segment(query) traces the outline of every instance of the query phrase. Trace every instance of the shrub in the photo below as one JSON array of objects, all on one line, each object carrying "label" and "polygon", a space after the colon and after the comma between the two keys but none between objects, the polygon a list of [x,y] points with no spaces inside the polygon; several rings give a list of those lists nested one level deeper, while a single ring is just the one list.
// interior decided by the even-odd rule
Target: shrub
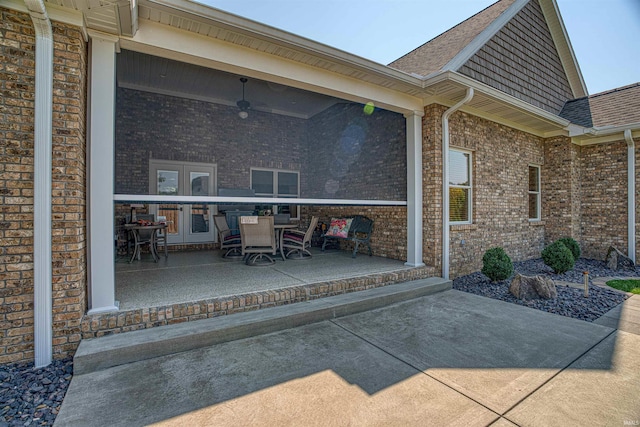
[{"label": "shrub", "polygon": [[575,262],[579,259],[581,252],[580,248],[577,242],[573,238],[569,237],[559,239],[560,243],[561,242],[570,250],[573,256]]},{"label": "shrub", "polygon": [[494,282],[507,279],[513,272],[513,264],[510,258],[500,246],[487,250],[483,256],[483,267],[481,271],[482,273]]},{"label": "shrub", "polygon": [[542,252],[542,258],[545,264],[552,268],[555,274],[563,273],[570,270],[574,267],[575,260],[571,251],[559,239],[545,248]]}]

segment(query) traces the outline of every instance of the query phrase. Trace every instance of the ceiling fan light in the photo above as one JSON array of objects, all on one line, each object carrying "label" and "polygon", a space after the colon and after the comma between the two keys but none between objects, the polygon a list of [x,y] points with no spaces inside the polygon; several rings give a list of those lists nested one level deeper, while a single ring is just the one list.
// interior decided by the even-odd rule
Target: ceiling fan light
[{"label": "ceiling fan light", "polygon": [[239,117],[242,119],[246,119],[248,116],[249,115],[247,111],[240,111],[239,113]]}]

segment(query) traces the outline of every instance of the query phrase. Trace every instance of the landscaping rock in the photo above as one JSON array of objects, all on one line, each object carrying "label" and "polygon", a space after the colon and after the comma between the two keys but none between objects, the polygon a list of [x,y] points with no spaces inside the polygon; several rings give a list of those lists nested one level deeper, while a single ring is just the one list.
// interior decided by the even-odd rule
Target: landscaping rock
[{"label": "landscaping rock", "polygon": [[557,298],[557,292],[554,281],[549,278],[538,275],[534,276],[524,276],[518,273],[513,279],[509,288],[509,292],[517,298],[520,299],[553,299]]},{"label": "landscaping rock", "polygon": [[616,271],[620,269],[627,270],[635,270],[635,265],[633,261],[616,248],[614,246],[610,246],[608,250],[605,258],[605,262],[608,268]]}]

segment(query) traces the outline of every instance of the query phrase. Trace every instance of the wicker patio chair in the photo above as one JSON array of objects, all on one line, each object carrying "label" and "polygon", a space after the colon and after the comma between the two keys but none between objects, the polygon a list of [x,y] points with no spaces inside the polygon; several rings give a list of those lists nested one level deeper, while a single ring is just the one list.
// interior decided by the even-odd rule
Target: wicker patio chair
[{"label": "wicker patio chair", "polygon": [[227,223],[225,215],[214,215],[214,222],[218,233],[220,248],[223,252],[222,257],[230,259],[234,258],[238,259],[243,257],[241,250],[241,238],[239,230],[230,229]]},{"label": "wicker patio chair", "polygon": [[298,260],[312,258],[312,255],[309,250],[313,234],[318,222],[319,218],[315,216],[313,216],[308,228],[305,230],[288,230],[284,232],[281,245],[282,244],[285,251],[285,255],[287,259]]},{"label": "wicker patio chair", "polygon": [[240,226],[242,254],[247,265],[256,266],[261,266],[272,265],[276,261],[269,255],[276,255],[277,251],[274,226],[274,220],[273,216],[245,216],[240,218]]}]

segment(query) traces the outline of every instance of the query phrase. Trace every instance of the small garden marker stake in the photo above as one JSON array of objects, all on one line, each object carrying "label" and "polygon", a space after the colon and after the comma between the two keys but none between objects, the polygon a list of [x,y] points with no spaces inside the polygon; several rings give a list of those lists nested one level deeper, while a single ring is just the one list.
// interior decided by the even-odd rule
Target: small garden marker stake
[{"label": "small garden marker stake", "polygon": [[586,299],[589,295],[588,286],[588,275],[589,275],[588,271],[584,271],[583,273],[584,281],[584,296]]}]

